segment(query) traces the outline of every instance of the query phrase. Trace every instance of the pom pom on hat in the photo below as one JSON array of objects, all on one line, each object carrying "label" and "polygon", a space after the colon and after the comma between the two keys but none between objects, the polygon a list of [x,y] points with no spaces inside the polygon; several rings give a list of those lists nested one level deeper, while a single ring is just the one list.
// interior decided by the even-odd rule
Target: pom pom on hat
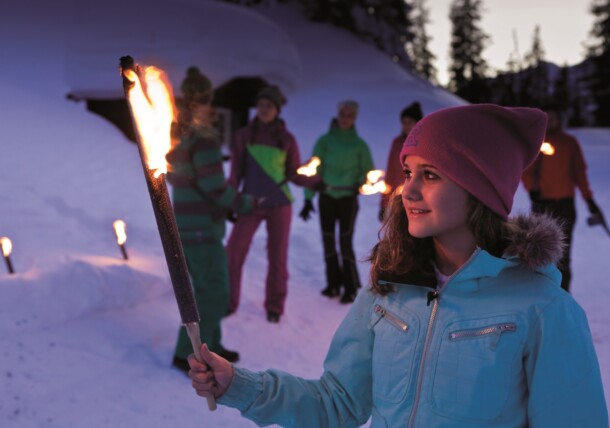
[{"label": "pom pom on hat", "polygon": [[181,90],[183,94],[185,102],[188,104],[193,103],[207,104],[211,103],[213,97],[212,84],[209,78],[200,72],[199,68],[192,66],[187,69],[186,76],[181,85]]},{"label": "pom pom on hat", "polygon": [[287,100],[277,85],[269,85],[260,90],[256,97],[257,101],[262,98],[267,99],[274,103],[279,112],[284,104],[285,105]]},{"label": "pom pom on hat", "polygon": [[546,114],[540,110],[532,108],[507,108],[491,104],[479,104],[443,109],[428,115],[418,122],[406,139],[400,154],[400,163],[404,163],[405,157],[412,155],[420,156],[437,168],[454,182],[471,194],[503,219],[507,219],[512,207],[514,194],[519,184],[523,172],[537,157],[545,135],[547,118]]},{"label": "pom pom on hat", "polygon": [[400,117],[401,121],[404,117],[409,117],[415,120],[416,122],[422,119],[423,115],[423,114],[420,103],[418,102],[413,102],[413,103],[406,107],[401,111]]}]

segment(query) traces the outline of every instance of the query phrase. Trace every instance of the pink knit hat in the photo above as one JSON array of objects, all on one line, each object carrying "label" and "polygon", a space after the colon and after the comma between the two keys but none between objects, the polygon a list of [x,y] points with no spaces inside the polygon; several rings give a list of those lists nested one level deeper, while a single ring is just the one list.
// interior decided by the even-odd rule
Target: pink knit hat
[{"label": "pink knit hat", "polygon": [[547,115],[540,110],[531,108],[507,108],[491,104],[477,104],[444,109],[425,116],[409,134],[400,153],[401,166],[406,156],[415,155],[422,157],[436,167],[454,182],[471,194],[503,219],[507,218],[512,207],[514,194],[519,184],[523,171],[536,159],[545,135]]}]

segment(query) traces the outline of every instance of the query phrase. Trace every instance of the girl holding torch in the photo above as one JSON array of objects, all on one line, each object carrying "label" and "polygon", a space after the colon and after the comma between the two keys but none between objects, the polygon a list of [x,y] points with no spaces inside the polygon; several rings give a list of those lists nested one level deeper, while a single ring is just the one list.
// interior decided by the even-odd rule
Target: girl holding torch
[{"label": "girl holding torch", "polygon": [[563,235],[552,218],[535,214],[508,219],[522,171],[535,160],[544,137],[547,116],[541,110],[481,104],[444,109],[424,117],[407,137],[399,158],[405,174],[402,193],[391,200],[378,243],[371,253],[371,288],[359,295],[333,338],[320,380],[305,380],[280,371],[253,372],[233,366],[203,345],[200,352],[207,366],[189,357],[191,379],[198,395],[216,397],[219,403],[234,407],[261,426],[274,423],[285,426],[342,427],[362,425],[372,416],[371,427],[522,427],[539,428],[608,427],[608,417],[598,362],[584,311],[560,286],[561,276],[554,263],[561,257]]},{"label": "girl holding torch", "polygon": [[[221,139],[212,125],[213,116],[212,103],[212,86],[210,80],[195,67],[190,67],[182,84],[183,104],[174,132],[179,141],[166,156],[170,169],[167,178],[173,188],[173,202],[176,219],[195,293],[195,299],[201,318],[200,324],[201,340],[207,344],[212,351],[232,362],[239,360],[239,353],[224,348],[221,343],[221,319],[225,316],[229,301],[229,281],[226,252],[222,242],[225,232],[225,220],[228,212],[246,213],[254,210],[256,203],[253,197],[239,194],[236,189],[226,183],[222,165]],[[173,364],[183,370],[188,371],[187,357],[192,351],[191,343],[184,327],[180,328]]]}]

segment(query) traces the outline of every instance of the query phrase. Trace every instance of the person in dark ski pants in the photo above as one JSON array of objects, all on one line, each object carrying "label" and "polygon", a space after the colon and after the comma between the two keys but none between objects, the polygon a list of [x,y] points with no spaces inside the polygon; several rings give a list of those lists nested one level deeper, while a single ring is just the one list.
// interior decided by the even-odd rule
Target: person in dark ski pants
[{"label": "person in dark ski pants", "polygon": [[[361,286],[353,247],[353,237],[358,208],[358,189],[366,180],[366,174],[374,168],[368,144],[357,134],[355,127],[359,106],[355,101],[347,100],[339,104],[337,117],[332,120],[330,130],[318,139],[314,147],[312,156],[320,158],[321,164],[318,168],[318,172],[329,187],[319,195],[320,222],[326,270],[326,285],[321,294],[331,298],[340,295],[341,287],[345,288],[340,300],[343,304],[354,302],[357,290]],[[305,189],[305,205],[299,215],[306,222],[315,210],[312,201],[316,191]],[[336,224],[339,224],[339,242],[340,258],[337,249]]]},{"label": "person in dark ski pants", "polygon": [[547,213],[560,220],[566,239],[566,246],[558,266],[562,274],[562,288],[569,292],[572,275],[571,270],[571,248],[576,217],[576,211],[574,197],[576,188],[578,188],[592,215],[600,215],[601,211],[594,199],[587,177],[587,166],[579,144],[575,137],[563,131],[561,112],[549,109],[547,112],[548,120],[545,142],[549,144],[549,149],[541,152],[534,164],[525,171],[522,178],[524,185],[530,196],[532,211],[536,213]]},{"label": "person in dark ski pants", "polygon": [[400,114],[401,132],[392,142],[388,157],[387,167],[385,173],[385,182],[388,187],[386,192],[381,194],[379,214],[378,215],[380,221],[383,221],[385,211],[394,192],[398,191],[404,180],[404,175],[400,166],[396,161],[406,138],[411,130],[423,116],[420,103],[414,102],[402,110]]},{"label": "person in dark ski pants", "polygon": [[243,266],[254,234],[262,222],[266,221],[267,235],[268,269],[267,273],[264,305],[268,322],[277,323],[283,314],[287,295],[288,277],[287,263],[290,225],[292,214],[292,196],[287,184],[287,180],[300,186],[323,188],[323,183],[318,176],[306,177],[295,173],[301,164],[299,149],[295,138],[287,129],[283,120],[279,118],[279,113],[286,100],[278,87],[273,84],[262,89],[257,95],[256,116],[249,125],[236,132],[232,150],[232,160],[229,184],[242,189],[243,193],[261,198],[262,202],[254,212],[237,217],[227,243],[231,289],[229,313],[235,312],[239,306]]},{"label": "person in dark ski pants", "polygon": [[202,363],[189,355],[191,385],[199,396],[215,396],[217,403],[238,409],[242,415],[260,426],[271,425],[320,428],[355,427],[370,421],[371,428],[393,427],[422,428],[442,427],[463,428],[608,428],[608,415],[600,370],[586,315],[571,295],[560,289],[560,273],[555,265],[561,254],[562,230],[551,216],[531,214],[508,218],[523,170],[535,160],[545,134],[546,116],[540,109],[506,108],[489,104],[476,104],[439,110],[424,117],[408,136],[399,157],[405,176],[402,193],[391,200],[378,243],[371,252],[370,289],[361,291],[333,337],[320,379],[306,379],[278,370],[252,371],[231,364],[202,345]]},{"label": "person in dark ski pants", "polygon": [[[180,114],[175,132],[179,141],[166,156],[169,167],[167,178],[172,187],[174,212],[195,294],[195,299],[201,319],[200,324],[201,341],[209,344],[210,348],[230,361],[238,361],[239,354],[223,347],[221,343],[221,319],[225,316],[229,301],[229,280],[226,254],[223,241],[227,211],[246,213],[254,210],[256,201],[252,196],[242,195],[233,187],[226,183],[222,163],[221,143],[218,133],[212,126],[212,86],[210,80],[195,67],[190,67],[181,85],[184,107]],[[188,371],[187,357],[193,350],[185,328],[181,326],[175,350],[173,364],[180,369]]]}]

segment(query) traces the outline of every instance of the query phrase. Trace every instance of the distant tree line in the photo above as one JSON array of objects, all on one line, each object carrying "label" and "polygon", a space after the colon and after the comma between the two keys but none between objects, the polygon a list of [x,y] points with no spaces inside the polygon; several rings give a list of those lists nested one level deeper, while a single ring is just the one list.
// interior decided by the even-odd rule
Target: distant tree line
[{"label": "distant tree line", "polygon": [[595,18],[588,43],[586,57],[582,63],[571,67],[566,65],[559,67],[546,61],[539,25],[535,28],[530,50],[521,58],[513,52],[509,57],[506,70],[498,71],[495,77],[488,77],[489,71],[482,54],[490,39],[480,27],[482,0],[452,0],[450,15],[452,27],[452,36],[450,48],[450,80],[448,88],[456,94],[471,102],[491,102],[509,106],[528,106],[544,108],[552,107],[567,113],[571,126],[593,125],[610,127],[610,49],[610,0],[593,0],[589,9]]},{"label": "distant tree line", "polygon": [[410,3],[403,0],[223,0],[227,2],[248,6],[255,6],[274,3],[296,3],[301,5],[304,13],[311,21],[326,22],[345,29],[371,42],[379,49],[385,53],[396,63],[407,69],[411,69],[411,61],[407,51],[407,45],[415,38],[410,17],[413,8]]},{"label": "distant tree line", "polygon": [[[558,66],[546,61],[540,26],[535,27],[530,50],[521,58],[518,52],[511,52],[505,70],[496,70],[494,77],[482,54],[492,39],[481,28],[484,0],[452,0],[449,13],[451,28],[449,78],[447,89],[470,102],[491,102],[509,106],[533,106],[543,108],[554,107],[566,112],[572,126],[593,125],[610,127],[610,34],[610,0],[591,0],[590,12],[594,15],[594,22],[587,45],[586,57],[582,63],[575,66]],[[304,14],[312,21],[325,22],[345,29],[371,42],[398,64],[434,84],[438,84],[435,56],[429,49],[431,38],[425,27],[431,22],[425,0],[220,0],[247,6],[277,3],[295,3],[301,5]]]}]

